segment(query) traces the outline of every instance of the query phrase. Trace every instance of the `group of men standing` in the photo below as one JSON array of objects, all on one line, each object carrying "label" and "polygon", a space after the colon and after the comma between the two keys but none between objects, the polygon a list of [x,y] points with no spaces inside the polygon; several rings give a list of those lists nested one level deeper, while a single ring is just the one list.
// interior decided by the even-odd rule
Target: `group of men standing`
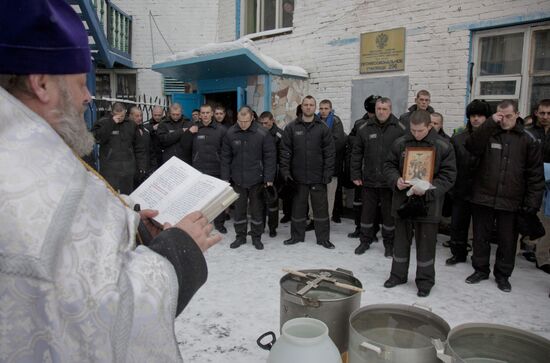
[{"label": "group of men standing", "polygon": [[[279,201],[274,190],[283,191],[285,216],[290,214],[291,235],[283,244],[292,245],[304,241],[310,211],[317,244],[329,249],[336,247],[330,240],[330,222],[346,158],[349,162],[349,178],[356,187],[356,219],[357,230],[349,236],[360,238],[355,254],[361,255],[369,249],[381,227],[385,256],[393,259],[391,275],[384,285],[389,288],[407,282],[411,240],[414,235],[417,246],[417,266],[416,281],[419,296],[427,296],[435,282],[434,262],[436,238],[444,207],[450,204],[451,224],[451,257],[445,262],[450,265],[466,261],[470,220],[473,215],[474,244],[472,260],[475,272],[466,279],[466,283],[476,283],[489,277],[489,242],[495,226],[499,243],[494,273],[498,287],[504,291],[510,291],[509,277],[513,270],[517,235],[516,220],[519,213],[534,215],[539,209],[544,188],[541,144],[546,145],[545,129],[524,130],[514,102],[503,101],[493,116],[487,102],[475,100],[467,106],[467,126],[451,138],[443,130],[443,116],[430,106],[430,92],[421,89],[409,110],[398,118],[392,112],[392,101],[387,97],[371,96],[365,100],[366,114],[355,123],[349,137],[344,132],[341,120],[335,115],[330,100],[322,100],[316,115],[317,101],[311,96],[306,96],[300,105],[301,113],[281,131],[270,112],[264,112],[257,119],[253,110],[246,106],[239,110],[236,124],[224,126],[225,110],[203,104],[198,111],[198,121],[185,120],[180,104],[171,104],[166,118],[161,123],[162,109],[154,108],[152,119],[143,125],[141,111],[135,107],[130,110],[129,121],[123,117],[125,110],[115,103],[112,115],[97,122],[92,131],[101,145],[100,160],[103,175],[121,192],[130,189],[153,171],[155,167],[175,155],[202,172],[231,182],[240,197],[234,207],[235,240],[229,247],[237,248],[244,244],[249,234],[256,249],[264,249],[261,237],[267,224],[271,238],[277,235]],[[426,148],[433,151],[433,169],[430,176],[431,188],[427,190],[414,186],[403,175],[406,153],[409,148]],[[223,213],[214,220],[216,230],[226,234]],[[134,147],[135,161],[124,166],[120,161],[130,154],[130,146]],[[403,216],[403,210],[412,205],[422,210],[420,214]],[[134,170],[134,177],[122,177],[123,172]],[[541,111],[541,120],[545,120],[546,111]]]}]

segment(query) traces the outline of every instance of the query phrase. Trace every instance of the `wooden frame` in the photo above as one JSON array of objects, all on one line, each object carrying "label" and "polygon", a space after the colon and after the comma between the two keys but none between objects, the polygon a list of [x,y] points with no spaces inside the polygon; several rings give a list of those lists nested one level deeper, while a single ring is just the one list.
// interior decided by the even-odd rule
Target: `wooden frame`
[{"label": "wooden frame", "polygon": [[433,179],[435,160],[435,148],[429,147],[407,147],[405,151],[405,159],[403,169],[403,178],[406,182],[410,182],[412,179],[416,178],[427,181],[431,183]]}]

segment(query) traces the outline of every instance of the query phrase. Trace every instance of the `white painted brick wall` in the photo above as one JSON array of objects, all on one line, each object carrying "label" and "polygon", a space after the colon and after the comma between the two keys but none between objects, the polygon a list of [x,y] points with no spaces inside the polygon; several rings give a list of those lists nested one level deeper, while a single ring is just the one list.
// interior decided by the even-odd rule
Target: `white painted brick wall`
[{"label": "white painted brick wall", "polygon": [[[470,0],[453,1],[433,0],[337,0],[296,0],[293,33],[257,41],[256,43],[263,52],[282,63],[301,66],[310,73],[310,92],[318,98],[330,98],[348,128],[351,109],[351,80],[395,75],[409,75],[409,104],[413,104],[416,91],[425,87],[432,92],[432,106],[446,117],[445,128],[449,130],[463,123],[468,68],[469,30],[448,32],[449,26],[459,24],[550,11],[550,0]],[[330,45],[329,42],[345,39],[358,39],[361,33],[389,29],[404,26],[407,32],[405,71],[367,75],[359,75],[359,41],[342,45]],[[220,41],[235,40],[235,0],[219,0],[220,11],[218,28],[220,32],[216,38]]]},{"label": "white painted brick wall", "polygon": [[[172,53],[160,35],[161,32],[174,52],[186,51],[208,43],[216,42],[218,30],[218,0],[203,0],[199,1],[187,0],[115,0],[114,3],[133,18],[132,58],[134,65],[138,70],[137,87],[138,94],[145,94],[153,97],[162,95],[162,78],[160,74],[151,70],[151,65],[162,61]],[[160,33],[150,18],[150,11],[159,26]]]}]

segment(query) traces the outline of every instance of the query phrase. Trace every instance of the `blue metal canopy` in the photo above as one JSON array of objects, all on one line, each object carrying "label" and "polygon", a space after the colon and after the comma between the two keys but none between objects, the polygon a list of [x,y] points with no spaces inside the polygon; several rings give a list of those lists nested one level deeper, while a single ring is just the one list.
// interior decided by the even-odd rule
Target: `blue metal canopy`
[{"label": "blue metal canopy", "polygon": [[[177,79],[181,81],[188,81],[204,79],[214,79],[262,74],[283,75],[282,69],[272,68],[251,51],[245,48],[240,48],[201,56],[160,63],[152,65],[152,70],[159,72],[165,76]],[[291,77],[298,77],[294,75],[288,75]]]}]

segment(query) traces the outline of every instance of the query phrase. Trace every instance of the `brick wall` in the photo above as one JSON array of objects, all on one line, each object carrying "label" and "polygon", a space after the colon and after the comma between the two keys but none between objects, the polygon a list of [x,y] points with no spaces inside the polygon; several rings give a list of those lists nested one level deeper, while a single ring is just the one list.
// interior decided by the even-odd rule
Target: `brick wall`
[{"label": "brick wall", "polygon": [[[370,0],[366,1],[354,0],[297,0],[294,15],[294,30],[291,34],[255,41],[262,51],[282,63],[302,66],[310,75],[310,91],[315,97],[330,98],[349,131],[350,120],[351,80],[397,75],[409,75],[408,104],[413,104],[415,91],[425,88],[432,92],[432,106],[446,116],[445,128],[449,130],[462,124],[465,106],[470,38],[469,30],[453,30],[448,28],[458,24],[533,14],[550,11],[550,1],[540,0],[470,0],[452,1],[430,0]],[[390,29],[403,26],[407,30],[405,71],[367,75],[359,75],[359,37],[361,33]],[[219,0],[220,14],[224,11],[228,16],[218,16],[219,41],[233,40],[235,32],[235,17],[230,10],[235,8],[235,0]]]},{"label": "brick wall", "polygon": [[[173,51],[177,52],[186,51],[208,43],[216,42],[218,30],[218,0],[203,0],[199,1],[185,0],[116,0],[115,4],[133,17],[132,59],[134,63],[134,67],[138,69],[138,76],[137,80],[138,94],[146,94],[154,97],[162,94],[162,78],[160,74],[151,70],[151,65],[162,61],[172,53],[161,36],[160,31]],[[161,31],[156,28],[155,23],[150,19],[149,12],[153,15]]]}]

